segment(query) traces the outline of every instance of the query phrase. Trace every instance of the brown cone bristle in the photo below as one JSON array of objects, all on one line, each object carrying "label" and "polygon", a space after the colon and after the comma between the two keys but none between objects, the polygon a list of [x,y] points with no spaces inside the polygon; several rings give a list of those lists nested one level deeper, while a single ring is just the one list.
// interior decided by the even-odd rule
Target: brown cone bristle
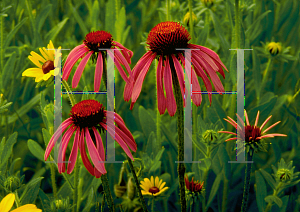
[{"label": "brown cone bristle", "polygon": [[73,106],[70,112],[70,115],[74,124],[82,129],[86,127],[90,127],[89,128],[97,126],[100,122],[104,122],[104,116],[105,118],[104,112],[104,108],[102,104],[95,100],[83,100]]},{"label": "brown cone bristle", "polygon": [[179,51],[176,51],[176,48],[186,48],[188,44],[188,42],[191,38],[189,32],[182,26],[178,22],[174,22],[166,21],[168,22],[164,22],[160,23],[153,28],[150,32],[147,39],[147,44],[148,44],[151,51],[156,53],[159,55],[169,55],[179,53]]},{"label": "brown cone bristle", "polygon": [[54,62],[49,60],[45,62],[42,66],[43,73],[46,74],[50,72],[52,70],[54,70]]},{"label": "brown cone bristle", "polygon": [[159,188],[155,187],[153,187],[149,189],[149,192],[153,194],[158,193],[160,191]]},{"label": "brown cone bristle", "polygon": [[84,44],[91,50],[95,52],[99,52],[99,48],[111,48],[113,39],[111,34],[109,32],[103,31],[94,31],[96,32],[92,32],[88,33],[85,37]]},{"label": "brown cone bristle", "polygon": [[[261,140],[256,137],[261,137],[261,131],[259,127],[255,126],[247,125],[249,126],[245,126],[245,142],[247,143],[257,140]],[[250,138],[251,136],[251,140]]]}]

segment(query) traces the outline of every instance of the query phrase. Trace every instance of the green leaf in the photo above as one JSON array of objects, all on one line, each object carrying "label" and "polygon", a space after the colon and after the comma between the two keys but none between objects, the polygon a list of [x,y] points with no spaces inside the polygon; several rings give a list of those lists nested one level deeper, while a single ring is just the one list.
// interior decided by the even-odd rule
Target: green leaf
[{"label": "green leaf", "polygon": [[277,100],[277,97],[273,97],[270,101],[259,106],[252,108],[248,113],[247,111],[250,123],[254,123],[254,121],[256,117],[258,111],[260,111],[259,120],[264,121],[269,115],[270,111],[272,111],[272,110],[276,104]]},{"label": "green leaf", "polygon": [[76,10],[76,9],[72,4],[70,0],[69,2],[69,6],[72,12],[75,19],[79,25],[80,29],[81,29],[82,33],[84,36],[89,33],[88,28],[87,30],[86,25]]},{"label": "green leaf", "polygon": [[264,198],[265,198],[267,194],[267,190],[266,185],[264,179],[261,174],[257,171],[255,171],[255,175],[256,191],[256,198],[257,204],[259,211],[259,212],[263,212],[265,207],[265,203]]},{"label": "green leaf", "polygon": [[91,18],[92,22],[92,26],[93,30],[91,31],[96,30],[99,28],[99,19],[100,9],[98,0],[95,0],[92,7]]},{"label": "green leaf", "polygon": [[226,116],[226,114],[219,102],[217,98],[213,95],[213,102],[212,106],[207,109],[207,111],[208,115],[207,115],[212,122],[212,123],[216,123],[219,119],[221,121],[222,127],[223,128],[225,129],[227,125],[227,123],[223,118],[227,117]]},{"label": "green leaf", "polygon": [[277,196],[270,195],[266,197],[265,200],[266,202],[271,203],[275,202],[279,207],[280,208],[281,208],[283,203],[281,199]]},{"label": "green leaf", "polygon": [[211,11],[213,10],[209,10],[210,14],[212,18],[213,23],[216,35],[217,35],[220,40],[221,44],[222,47],[224,52],[227,52],[230,47],[229,43],[228,42],[225,38],[224,33],[221,26],[222,26],[222,25],[219,20],[217,16]]},{"label": "green leaf", "polygon": [[27,184],[25,189],[20,199],[20,201],[22,205],[26,204],[30,204],[34,203],[36,199],[39,192],[39,187],[40,189],[41,180],[45,177],[40,177],[33,180]]},{"label": "green leaf", "polygon": [[289,200],[289,196],[285,195],[287,196],[282,197],[281,199],[283,203],[281,209],[280,207],[280,212],[286,212],[286,208]]},{"label": "green leaf", "polygon": [[139,106],[139,118],[143,132],[146,138],[149,138],[150,133],[152,132],[156,132],[156,124],[150,114],[143,106]]},{"label": "green leaf", "polygon": [[17,161],[21,160],[21,158],[18,158],[14,159],[14,160],[10,166],[10,170],[9,171],[10,175],[14,175],[14,170],[16,162],[19,162]]},{"label": "green leaf", "polygon": [[43,212],[52,212],[50,199],[49,198],[43,191],[42,189],[39,189],[39,198],[40,198],[43,210]]},{"label": "green leaf", "polygon": [[20,117],[20,118],[24,115],[30,110],[31,110],[33,106],[39,102],[40,98],[40,93],[39,93],[28,102],[19,109],[18,108],[17,112],[12,115],[8,117],[8,124],[10,124],[14,122]]},{"label": "green leaf", "polygon": [[10,157],[11,154],[13,149],[13,145],[17,142],[17,138],[18,134],[19,133],[15,132],[14,133],[10,135],[4,146],[3,151],[1,155],[1,166],[7,162],[9,157]]},{"label": "green leaf", "polygon": [[206,23],[203,29],[203,31],[202,29],[197,39],[197,44],[199,44],[204,46],[206,43],[207,38],[209,29],[209,23]]},{"label": "green leaf", "polygon": [[44,156],[45,152],[37,142],[31,139],[29,139],[27,143],[28,145],[28,147],[30,151],[35,157],[44,162]]},{"label": "green leaf", "polygon": [[217,155],[218,155],[220,162],[223,167],[225,174],[226,178],[229,179],[231,178],[231,163],[229,163],[230,159],[225,147],[223,144],[221,144],[218,149]]},{"label": "green leaf", "polygon": [[39,33],[44,23],[50,12],[52,8],[52,4],[48,4],[47,6],[43,7],[43,9],[39,14],[36,19],[36,28],[38,33]]},{"label": "green leaf", "polygon": [[270,174],[264,170],[263,169],[259,169],[260,173],[261,172],[265,179],[272,188],[274,191],[276,188],[276,184],[274,180]]},{"label": "green leaf", "polygon": [[210,193],[207,204],[206,208],[207,207],[208,209],[213,200],[220,186],[220,183],[222,179],[222,173],[220,172],[217,176],[214,182],[210,191]]},{"label": "green leaf", "polygon": [[3,73],[2,78],[2,84],[3,88],[5,88],[9,85],[8,84],[11,80],[11,76],[15,76],[13,75],[16,58],[16,54],[14,51],[13,53],[6,63],[3,70],[2,75]]},{"label": "green leaf", "polygon": [[198,168],[201,170],[206,171],[210,169],[212,162],[211,158],[203,158],[198,161],[201,161],[201,163],[198,163]]},{"label": "green leaf", "polygon": [[92,187],[89,191],[88,197],[87,201],[85,205],[86,205],[84,209],[83,208],[83,212],[89,212],[91,208],[93,205],[94,194],[94,190]]},{"label": "green leaf", "polygon": [[122,7],[119,12],[118,17],[116,20],[115,24],[116,40],[116,41],[121,42],[125,26],[126,26],[126,18],[125,7]]},{"label": "green leaf", "polygon": [[59,23],[47,33],[45,37],[47,37],[44,39],[48,40],[52,40],[53,41],[64,26],[69,18],[65,18],[64,20]]},{"label": "green leaf", "polygon": [[16,25],[9,33],[6,37],[5,41],[4,42],[3,49],[5,49],[10,43],[10,42],[12,38],[13,40],[14,36],[19,29],[28,19],[28,17],[25,18]]},{"label": "green leaf", "polygon": [[48,130],[44,128],[43,127],[42,132],[45,144],[45,146],[47,146],[51,138],[51,136]]},{"label": "green leaf", "polygon": [[115,23],[116,19],[115,10],[112,8],[115,8],[115,0],[111,0],[107,2],[105,6],[106,6],[105,11],[105,30],[111,33],[113,37],[116,33],[115,32]]},{"label": "green leaf", "polygon": [[247,38],[250,38],[250,40],[254,40],[255,36],[256,37],[254,33],[258,31],[256,30],[262,27],[261,26],[259,23],[263,18],[267,16],[268,12],[269,13],[273,11],[269,10],[265,12],[258,17],[247,29],[245,33]]},{"label": "green leaf", "polygon": [[252,72],[254,77],[255,87],[254,86],[256,93],[258,99],[260,97],[261,85],[261,76],[260,61],[258,57],[255,49],[253,49],[252,54],[253,66],[253,70]]}]

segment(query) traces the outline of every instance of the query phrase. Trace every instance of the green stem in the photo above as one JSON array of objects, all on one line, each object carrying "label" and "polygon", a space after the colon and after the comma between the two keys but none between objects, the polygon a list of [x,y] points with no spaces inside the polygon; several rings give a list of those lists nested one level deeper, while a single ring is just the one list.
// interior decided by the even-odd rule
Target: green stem
[{"label": "green stem", "polygon": [[[1,66],[0,78],[1,80],[2,75],[2,71],[4,67],[3,56],[3,50],[4,52],[3,45],[3,38],[4,34],[3,30],[4,32],[3,26],[4,22],[3,20],[3,16],[0,16],[0,37],[1,35],[0,40],[0,47],[1,45],[0,52],[0,68]],[[2,2],[2,6],[4,7],[4,5]]]},{"label": "green stem", "polygon": [[170,19],[170,0],[166,0],[166,9],[167,11],[166,18],[168,22]]},{"label": "green stem", "polygon": [[223,172],[224,176],[224,185],[223,189],[222,204],[222,212],[226,212],[227,204],[228,189],[228,185],[229,181],[226,177],[225,174],[225,172]]},{"label": "green stem", "polygon": [[81,178],[79,178],[78,192],[77,201],[77,211],[79,211],[81,202],[82,190],[83,183],[83,179]]},{"label": "green stem", "polygon": [[[282,182],[280,182],[276,187],[273,192],[273,195],[271,195],[276,197],[278,195],[278,191],[282,185]],[[268,207],[266,207],[264,212],[269,212],[271,209],[273,204],[271,203],[273,202],[269,202],[267,206]]]},{"label": "green stem", "polygon": [[193,42],[194,35],[194,31],[193,26],[194,25],[193,20],[193,15],[192,15],[193,13],[192,8],[193,8],[192,4],[192,0],[190,0],[188,1],[189,9],[190,18],[189,22],[191,39],[190,41]]},{"label": "green stem", "polygon": [[105,195],[103,195],[103,197],[101,205],[101,212],[104,212],[105,200]]},{"label": "green stem", "polygon": [[134,180],[136,186],[139,199],[142,204],[142,206],[143,212],[148,212],[148,210],[144,199],[142,195],[138,179],[135,172],[132,161],[127,155],[127,160],[131,171],[133,176]]},{"label": "green stem", "polygon": [[154,212],[154,205],[155,201],[154,200],[154,196],[152,196],[151,210],[151,212]]},{"label": "green stem", "polygon": [[[205,212],[206,212],[206,194],[204,193],[202,200],[202,211]],[[204,173],[203,179],[204,183],[204,189],[206,187],[206,183],[207,179],[206,181],[208,175],[209,169],[206,169]]]},{"label": "green stem", "polygon": [[105,195],[105,197],[107,201],[109,209],[110,212],[115,212],[115,208],[113,199],[111,193],[109,185],[109,180],[108,182],[107,174],[103,174],[101,177],[102,184],[104,189]]},{"label": "green stem", "polygon": [[77,155],[77,159],[75,164],[74,173],[74,183],[73,200],[73,204],[74,206],[72,210],[74,212],[76,212],[74,211],[78,212],[78,207],[77,203],[78,195],[78,189],[79,173],[79,158]]},{"label": "green stem", "polygon": [[300,88],[293,96],[291,101],[289,102],[287,106],[289,107],[289,105],[293,102],[296,97],[300,92]]},{"label": "green stem", "polygon": [[[246,163],[245,175],[244,184],[243,198],[242,203],[241,210],[242,212],[246,212],[248,201],[249,192],[250,188],[250,177],[252,165],[252,163]],[[246,161],[252,161],[253,153],[251,150],[246,154]]]},{"label": "green stem", "polygon": [[177,108],[177,112],[178,140],[178,162],[179,160],[178,167],[178,172],[179,184],[180,196],[181,212],[186,212],[186,208],[185,187],[184,177],[185,171],[185,165],[181,161],[184,161],[184,130],[183,126],[184,122],[183,105],[183,101],[180,88],[179,82],[177,78],[176,72],[173,61],[174,60],[170,59],[170,64],[172,76],[173,86],[175,93],[175,97]]},{"label": "green stem", "polygon": [[57,200],[57,190],[55,178],[55,165],[52,163],[50,163],[50,164],[51,180],[53,192],[53,197],[54,195],[55,200]]},{"label": "green stem", "polygon": [[239,10],[239,0],[235,0],[235,20],[236,18],[235,23],[235,28],[236,44],[236,48],[240,48],[240,25],[239,21],[240,23]]},{"label": "green stem", "polygon": [[62,83],[66,90],[72,106],[74,106],[76,103],[75,99],[69,86],[67,82],[68,81],[62,80]]},{"label": "green stem", "polygon": [[267,77],[268,75],[269,70],[271,69],[272,58],[270,57],[269,57],[266,68],[263,73],[263,78],[262,83],[266,82]]}]

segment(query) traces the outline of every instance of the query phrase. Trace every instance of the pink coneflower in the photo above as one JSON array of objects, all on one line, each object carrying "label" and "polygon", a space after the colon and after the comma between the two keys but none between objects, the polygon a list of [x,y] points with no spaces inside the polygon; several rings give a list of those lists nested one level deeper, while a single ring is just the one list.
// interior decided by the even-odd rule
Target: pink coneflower
[{"label": "pink coneflower", "polygon": [[[95,71],[94,86],[94,91],[99,91],[103,71],[103,67],[106,65],[105,61],[106,55],[105,51],[99,50],[99,48],[106,49],[117,49],[117,47],[122,50],[113,51],[115,55],[114,58],[114,62],[121,76],[125,82],[129,83],[128,77],[123,69],[121,65],[125,66],[125,68],[130,77],[131,73],[131,70],[129,66],[131,63],[131,59],[133,52],[129,50],[119,43],[113,40],[112,36],[109,32],[103,31],[98,31],[94,32],[91,32],[86,35],[84,40],[82,44],[74,48],[70,53],[67,58],[63,68],[63,79],[67,80],[75,63],[81,58],[83,58],[79,64],[75,72],[72,82],[72,88],[76,88],[78,84],[84,69],[90,57],[97,58]],[[109,53],[112,59],[114,57]]]},{"label": "pink coneflower", "polygon": [[[65,161],[65,153],[72,134],[75,132],[74,141],[67,169],[67,173],[70,174],[74,168],[77,156],[78,147],[80,151],[83,163],[89,172],[94,176],[99,177],[106,172],[104,164],[100,162],[105,160],[105,155],[102,140],[98,130],[102,131],[107,130],[113,138],[114,126],[106,125],[107,119],[106,120],[107,115],[115,120],[116,125],[115,128],[115,139],[129,157],[133,160],[133,157],[129,149],[135,152],[137,150],[137,146],[131,133],[127,128],[122,118],[116,113],[104,110],[104,106],[95,100],[83,100],[73,106],[70,112],[70,117],[61,124],[61,133],[66,130],[62,138],[62,141],[59,149],[58,160],[61,161]],[[49,156],[51,151],[60,135],[60,131],[58,129],[50,140],[45,152],[45,161]],[[58,163],[58,167],[59,173],[65,172],[65,163]],[[94,166],[90,162],[86,153],[84,138],[85,138],[89,154]]]},{"label": "pink coneflower", "polygon": [[[273,133],[269,134],[266,134],[268,131],[281,122],[282,121],[279,121],[267,128],[268,129],[263,130],[264,127],[270,119],[271,119],[272,115],[267,118],[260,127],[257,126],[260,112],[258,111],[254,125],[250,125],[248,117],[246,110],[244,112],[246,120],[246,122],[244,128],[243,128],[236,123],[233,119],[228,116],[227,115],[228,119],[224,118],[225,122],[226,121],[236,128],[239,134],[228,131],[219,131],[219,133],[226,133],[234,135],[236,137],[227,139],[226,141],[234,140],[245,141],[245,145],[247,152],[248,152],[250,148],[257,151],[257,149],[259,149],[263,151],[266,151],[265,146],[265,141],[264,143],[262,139],[264,138],[268,138],[278,136],[288,136],[284,134]],[[243,120],[237,114],[237,116],[243,124]],[[239,137],[236,136],[239,135]]]},{"label": "pink coneflower", "polygon": [[188,190],[193,193],[200,193],[204,191],[204,180],[202,183],[198,181],[195,181],[194,178],[194,176],[190,182],[187,175],[186,175],[184,179],[185,179],[185,183],[187,190]]},{"label": "pink coneflower", "polygon": [[[184,81],[184,72],[181,64],[184,65],[185,60],[183,52],[176,50],[177,48],[194,49],[200,49],[198,50],[192,51],[192,65],[191,78],[193,91],[201,91],[197,76],[201,77],[206,87],[207,91],[212,92],[212,86],[209,77],[212,81],[215,88],[218,92],[224,92],[223,86],[216,72],[219,72],[225,79],[225,75],[222,67],[227,70],[217,54],[213,51],[205,47],[188,43],[191,38],[189,32],[177,22],[169,22],[163,22],[155,26],[150,32],[147,39],[148,48],[150,49],[147,53],[143,55],[134,68],[133,73],[134,80],[130,83],[126,83],[125,87],[124,96],[125,101],[132,100],[131,107],[131,110],[141,91],[142,85],[145,77],[153,60],[157,57],[159,61],[157,69],[157,95],[158,109],[160,114],[164,114],[166,107],[171,117],[174,116],[177,108],[172,87],[172,77],[177,76],[180,86],[182,97],[184,97],[185,86]],[[201,93],[192,94],[192,99],[195,105],[199,106],[202,100]],[[211,103],[211,94],[210,92],[209,97]]]}]

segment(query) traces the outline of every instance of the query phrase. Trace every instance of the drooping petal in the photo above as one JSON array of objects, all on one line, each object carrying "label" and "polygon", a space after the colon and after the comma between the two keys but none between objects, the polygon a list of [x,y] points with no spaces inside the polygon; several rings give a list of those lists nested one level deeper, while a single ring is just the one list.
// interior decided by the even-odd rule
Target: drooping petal
[{"label": "drooping petal", "polygon": [[142,84],[148,71],[150,66],[152,62],[156,56],[156,54],[154,54],[150,56],[146,62],[146,63],[143,69],[138,76],[136,80],[133,88],[132,97],[132,102],[130,108],[131,109],[132,109],[134,104],[139,96],[142,88]]},{"label": "drooping petal", "polygon": [[163,61],[163,57],[160,57],[158,64],[157,71],[157,100],[158,108],[160,115],[164,114],[166,109],[166,98],[164,94],[162,79],[162,73],[164,72]]},{"label": "drooping petal", "polygon": [[[101,137],[99,133],[95,127],[92,127],[93,132],[95,136],[96,142],[97,150],[99,154],[101,159],[103,159],[103,161],[99,161],[104,163],[105,161],[105,151],[103,145],[103,143]],[[95,168],[94,169],[94,170],[96,178],[102,177],[101,176],[102,174]]]},{"label": "drooping petal", "polygon": [[101,80],[103,72],[103,64],[102,53],[100,52],[98,53],[98,57],[97,59],[95,71],[94,86],[94,91],[97,92],[99,91],[100,87]]},{"label": "drooping petal", "polygon": [[80,129],[81,128],[77,127],[76,132],[74,139],[74,141],[71,153],[69,157],[69,161],[67,162],[69,162],[67,168],[67,174],[70,174],[73,170],[75,166],[76,161],[78,152],[78,149],[80,137]]},{"label": "drooping petal", "polygon": [[45,63],[46,61],[44,58],[35,52],[33,51],[31,51],[30,54],[39,61],[42,61],[40,62]]},{"label": "drooping petal", "polygon": [[91,138],[88,128],[85,128],[85,133],[86,141],[89,153],[93,163],[97,170],[103,174],[107,173],[106,172],[105,168],[104,163],[101,163],[101,161],[105,161],[104,160],[100,158],[100,155],[97,150]]},{"label": "drooping petal", "polygon": [[82,48],[80,49],[72,54],[73,55],[69,55],[70,59],[68,63],[65,63],[62,71],[63,73],[62,79],[64,80],[68,80],[68,78],[70,74],[73,67],[78,60],[85,55],[85,53],[89,51],[87,48]]},{"label": "drooping petal", "polygon": [[114,62],[115,65],[119,71],[119,72],[121,76],[125,82],[129,83],[129,80],[125,72],[121,66],[118,60],[116,59],[112,59],[114,58],[112,53],[109,51],[108,52],[108,53],[110,57]]},{"label": "drooping petal", "polygon": [[126,69],[128,74],[129,74],[129,76],[133,77],[131,70],[131,69],[128,63],[124,57],[119,51],[115,51],[115,57],[118,61],[124,65]]},{"label": "drooping petal", "polygon": [[120,48],[125,58],[130,65],[131,63],[131,57],[133,56],[133,52],[126,48],[121,44],[115,41],[113,41],[113,45],[114,45]]},{"label": "drooping petal", "polygon": [[82,160],[84,165],[90,174],[94,176],[95,175],[94,172],[94,168],[90,162],[86,153],[85,145],[84,140],[84,136],[85,138],[84,134],[85,130],[82,130],[80,135],[79,148],[81,155]]},{"label": "drooping petal", "polygon": [[[50,153],[55,145],[55,144],[57,140],[61,135],[65,129],[73,123],[72,118],[69,118],[67,119],[59,126],[57,130],[53,135],[50,140],[47,146],[44,157],[45,161],[46,161],[50,154]],[[61,130],[61,131],[59,130],[60,128]]]},{"label": "drooping petal", "polygon": [[175,115],[177,107],[175,99],[173,92],[172,85],[172,76],[169,61],[169,56],[166,57],[165,65],[164,80],[164,84],[166,92],[167,107],[168,111],[168,112],[171,117]]},{"label": "drooping petal", "polygon": [[42,66],[40,62],[37,60],[39,59],[37,59],[32,56],[28,56],[28,57],[37,67],[42,68]]},{"label": "drooping petal", "polygon": [[[195,92],[201,92],[201,89],[198,81],[197,76],[192,68],[192,86],[193,84],[192,89],[192,91]],[[192,98],[193,102],[196,106],[200,106],[200,105],[202,101],[202,97],[200,93],[192,93]]]},{"label": "drooping petal", "polygon": [[68,64],[66,63],[70,63],[69,62],[74,56],[75,54],[76,56],[77,51],[79,51],[81,49],[87,49],[83,47],[85,47],[85,44],[82,44],[77,46],[73,49],[72,49],[67,58],[65,62],[64,67]]},{"label": "drooping petal", "polygon": [[171,54],[172,59],[170,57],[170,61],[172,60],[177,74],[177,76],[179,83],[181,91],[183,102],[183,106],[185,107],[186,102],[184,97],[185,93],[184,75],[184,73],[180,64],[177,58],[172,54],[172,56]]},{"label": "drooping petal", "polygon": [[91,56],[94,52],[92,51],[88,53],[82,60],[78,66],[75,72],[72,82],[72,88],[76,88],[78,84],[84,69],[86,65],[86,64]]},{"label": "drooping petal", "polygon": [[25,70],[22,74],[22,76],[37,77],[37,75],[43,75],[43,72],[41,68],[29,68]]}]

